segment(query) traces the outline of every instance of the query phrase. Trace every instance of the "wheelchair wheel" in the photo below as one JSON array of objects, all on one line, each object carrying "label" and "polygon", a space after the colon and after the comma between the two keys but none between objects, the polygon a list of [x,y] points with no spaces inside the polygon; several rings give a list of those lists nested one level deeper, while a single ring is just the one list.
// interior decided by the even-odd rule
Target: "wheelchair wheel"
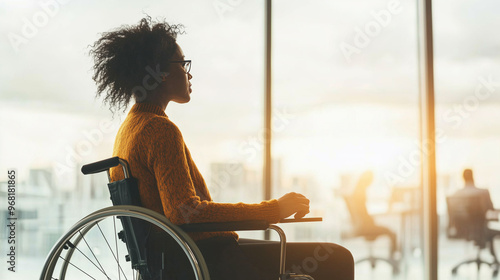
[{"label": "wheelchair wheel", "polygon": [[55,279],[61,280],[90,279],[119,279],[132,280],[141,279],[139,274],[124,257],[128,254],[125,243],[119,240],[118,233],[123,229],[118,217],[130,217],[140,219],[158,228],[169,235],[183,250],[190,262],[197,280],[210,280],[208,270],[202,255],[193,240],[183,231],[163,216],[151,210],[141,207],[124,205],[126,206],[113,206],[96,211],[77,222],[54,246],[48,256],[44,265],[40,279],[44,280]]}]

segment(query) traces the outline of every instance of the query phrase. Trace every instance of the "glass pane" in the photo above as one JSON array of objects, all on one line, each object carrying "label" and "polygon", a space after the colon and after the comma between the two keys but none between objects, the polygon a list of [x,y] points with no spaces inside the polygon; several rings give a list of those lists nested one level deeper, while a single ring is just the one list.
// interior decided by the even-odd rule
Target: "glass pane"
[{"label": "glass pane", "polygon": [[[0,279],[37,279],[49,250],[62,234],[74,223],[92,211],[111,205],[106,185],[106,174],[83,176],[80,171],[82,165],[111,156],[115,135],[127,112],[116,114],[114,118],[102,101],[94,98],[96,88],[92,78],[92,60],[88,55],[89,45],[98,39],[100,34],[126,24],[135,24],[148,13],[152,18],[163,18],[170,23],[184,24],[186,33],[177,37],[187,59],[192,59],[192,100],[186,105],[169,104],[166,113],[179,127],[195,161],[210,189],[213,199],[220,202],[261,202],[262,192],[263,60],[263,1],[257,1],[159,1],[125,1],[117,2],[87,1],[0,1],[0,32],[7,41],[0,45],[0,60],[2,64],[0,80],[0,171],[0,199],[3,206],[7,200],[7,170],[13,167],[17,172],[17,213],[22,219],[16,233],[19,243],[17,248],[18,264],[16,274],[9,272],[4,265],[0,271]],[[7,244],[7,230],[0,230],[1,249]],[[6,206],[0,209],[0,224],[5,225],[7,216]]]},{"label": "glass pane", "polygon": [[[275,127],[273,136],[274,180],[273,190],[276,197],[291,190],[303,193],[311,200],[311,216],[323,216],[323,223],[290,226],[288,232],[291,240],[325,240],[341,244],[351,250],[356,261],[356,279],[421,279],[423,275],[420,236],[420,179],[419,114],[416,6],[415,2],[383,1],[315,1],[304,5],[303,1],[288,1],[274,1],[273,42],[273,88]],[[376,261],[374,268],[369,261],[360,261],[367,256],[381,257],[389,261]],[[391,254],[391,245],[394,237],[396,253]]]},{"label": "glass pane", "polygon": [[[491,34],[492,27],[500,25],[500,19],[497,13],[499,6],[498,1],[460,1],[456,2],[436,1],[434,5],[435,70],[436,102],[436,127],[440,136],[437,140],[438,209],[440,218],[439,253],[439,279],[452,279],[452,269],[459,263],[467,259],[477,258],[478,249],[471,240],[467,241],[463,236],[467,234],[460,229],[463,223],[469,229],[479,228],[493,234],[498,233],[498,215],[487,216],[497,221],[489,221],[487,225],[464,222],[454,222],[460,217],[454,218],[461,210],[447,203],[446,197],[461,195],[469,197],[477,195],[485,198],[478,209],[483,211],[500,205],[498,184],[500,177],[498,170],[500,155],[500,148],[498,144],[500,139],[499,118],[494,117],[499,115],[499,79],[500,67],[498,56],[499,37]],[[458,267],[456,279],[492,279],[493,269],[487,265],[482,265],[478,272],[476,263]],[[484,235],[478,235],[474,237],[487,241],[485,249],[481,250],[481,259],[490,262],[495,260],[489,249],[491,239]],[[466,169],[472,170],[472,174],[463,171]],[[499,249],[497,240],[493,247]],[[477,188],[484,189],[481,193]]]}]

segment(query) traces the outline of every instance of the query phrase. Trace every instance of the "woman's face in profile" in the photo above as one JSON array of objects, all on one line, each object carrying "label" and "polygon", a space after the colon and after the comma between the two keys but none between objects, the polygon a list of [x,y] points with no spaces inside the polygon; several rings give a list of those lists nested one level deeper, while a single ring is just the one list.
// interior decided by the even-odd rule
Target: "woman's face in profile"
[{"label": "woman's face in profile", "polygon": [[[169,100],[179,103],[186,103],[190,101],[190,93],[192,92],[190,79],[192,78],[192,75],[187,73],[182,63],[176,63],[170,63],[169,73],[166,78],[164,92],[168,97]],[[171,60],[172,61],[180,61],[185,60],[183,52],[180,46],[177,45],[177,49]]]}]

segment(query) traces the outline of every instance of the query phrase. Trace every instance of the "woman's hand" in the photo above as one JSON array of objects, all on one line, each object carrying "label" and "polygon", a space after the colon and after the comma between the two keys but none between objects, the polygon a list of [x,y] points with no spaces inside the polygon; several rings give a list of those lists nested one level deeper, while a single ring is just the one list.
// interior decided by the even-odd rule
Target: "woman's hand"
[{"label": "woman's hand", "polygon": [[298,193],[292,192],[284,195],[278,199],[280,212],[280,219],[285,218],[295,213],[294,217],[298,219],[304,217],[309,211],[309,201],[306,197]]}]

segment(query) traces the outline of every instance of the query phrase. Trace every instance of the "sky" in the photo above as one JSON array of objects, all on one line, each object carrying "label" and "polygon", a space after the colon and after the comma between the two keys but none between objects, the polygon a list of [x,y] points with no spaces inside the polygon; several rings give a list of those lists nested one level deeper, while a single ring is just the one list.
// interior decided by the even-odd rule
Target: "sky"
[{"label": "sky", "polygon": [[[257,82],[262,83],[262,61],[244,61],[246,54],[260,58],[263,51],[263,2],[231,1],[236,5],[231,6],[223,1],[90,1],[66,0],[66,4],[57,4],[59,10],[50,16],[46,25],[37,29],[36,34],[15,52],[9,39],[10,34],[20,35],[26,19],[34,24],[37,14],[45,11],[40,3],[50,3],[53,1],[21,1],[5,0],[0,3],[2,18],[2,76],[7,82],[2,84],[1,100],[11,102],[31,100],[51,101],[58,104],[83,104],[82,114],[96,107],[88,101],[95,87],[90,77],[91,60],[87,54],[87,46],[97,39],[98,34],[124,24],[136,23],[144,12],[154,16],[164,16],[168,21],[186,24],[186,34],[179,37],[187,53],[195,57],[193,72],[204,73],[204,77],[195,77],[203,87],[218,89],[216,84],[209,81],[224,81],[224,77],[208,76],[205,71],[222,70],[211,75],[223,75],[224,61],[239,60],[238,70],[255,72]],[[399,2],[399,13],[392,14],[389,23],[374,37],[369,37],[368,45],[360,49],[361,53],[352,55],[349,64],[338,46],[343,42],[355,47],[356,28],[362,29],[374,20],[374,14],[387,9],[389,1],[318,1],[313,5],[305,5],[300,1],[274,1],[274,59],[277,91],[289,92],[291,86],[301,91],[315,87],[323,91],[316,95],[318,99],[335,101],[367,99],[382,102],[415,102],[415,91],[401,92],[401,83],[416,83],[416,6],[408,1]],[[500,5],[493,1],[435,1],[436,65],[437,85],[444,93],[437,96],[444,102],[455,101],[446,90],[451,86],[462,87],[480,75],[497,73],[499,37],[486,34],[495,19],[494,9]],[[289,82],[292,70],[303,62],[314,67],[302,72],[308,78],[298,85]],[[226,82],[229,89],[247,83],[247,79],[241,77]],[[449,73],[448,69],[456,69],[459,64],[460,73]],[[318,80],[318,85],[311,84],[310,79]],[[441,72],[439,66],[448,70]]]}]

